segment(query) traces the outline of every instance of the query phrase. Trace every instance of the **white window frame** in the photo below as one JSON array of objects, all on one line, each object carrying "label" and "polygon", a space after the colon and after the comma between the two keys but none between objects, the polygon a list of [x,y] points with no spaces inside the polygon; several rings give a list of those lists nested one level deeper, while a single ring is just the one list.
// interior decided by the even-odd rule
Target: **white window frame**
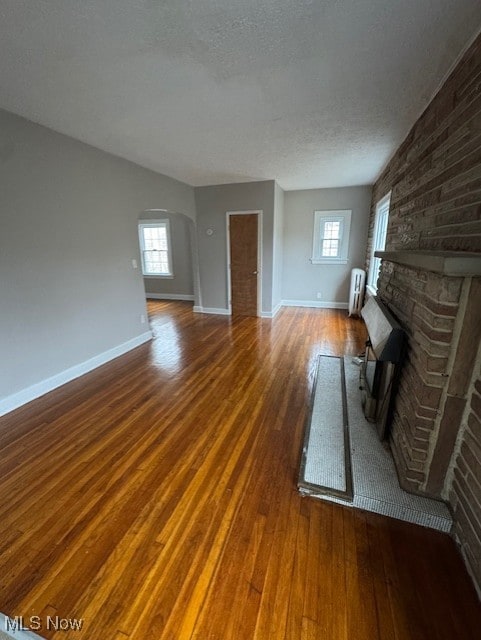
[{"label": "white window frame", "polygon": [[[313,240],[311,264],[347,264],[349,255],[349,243],[352,210],[314,210]],[[340,230],[339,251],[337,256],[326,256],[322,255],[322,241],[324,237],[324,226],[326,222],[340,222]]]},{"label": "white window frame", "polygon": [[390,192],[380,199],[376,205],[375,220],[373,237],[371,251],[367,285],[368,290],[373,294],[377,294],[377,284],[382,260],[374,255],[376,251],[382,251],[385,249],[389,217],[391,193]]},{"label": "white window frame", "polygon": [[[138,226],[139,240],[142,269],[142,273],[144,277],[149,278],[174,279],[172,260],[171,235],[169,219],[157,219],[155,220],[143,220],[139,221]],[[166,229],[167,241],[168,272],[160,274],[147,272],[145,265],[144,256],[145,249],[143,231],[144,228],[154,228],[157,227],[163,227]]]}]

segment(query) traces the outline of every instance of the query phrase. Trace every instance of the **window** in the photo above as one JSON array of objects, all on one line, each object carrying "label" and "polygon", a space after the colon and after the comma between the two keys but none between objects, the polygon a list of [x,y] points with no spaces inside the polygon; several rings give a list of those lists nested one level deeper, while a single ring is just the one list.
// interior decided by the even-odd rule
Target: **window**
[{"label": "window", "polygon": [[377,291],[377,284],[382,260],[374,255],[374,251],[381,251],[385,249],[388,221],[389,216],[390,200],[391,194],[389,193],[377,203],[376,208],[374,230],[369,269],[367,285],[375,292]]},{"label": "window", "polygon": [[338,210],[336,211],[314,211],[314,218],[313,249],[311,262],[314,264],[343,264],[347,263],[349,244],[349,237],[351,218],[351,210]]},{"label": "window", "polygon": [[170,236],[169,220],[146,221],[139,223],[139,237],[141,253],[143,275],[153,277],[173,277]]}]

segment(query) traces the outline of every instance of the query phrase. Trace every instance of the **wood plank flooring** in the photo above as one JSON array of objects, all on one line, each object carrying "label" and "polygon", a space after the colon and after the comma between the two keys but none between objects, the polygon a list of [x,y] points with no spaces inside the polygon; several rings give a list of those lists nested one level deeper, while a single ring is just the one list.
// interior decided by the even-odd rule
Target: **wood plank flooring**
[{"label": "wood plank flooring", "polygon": [[[363,324],[340,311],[286,308],[273,320],[193,314],[190,303],[150,302],[149,309],[154,341],[0,419],[0,611],[10,616],[39,617],[42,626],[38,633],[47,638],[201,640],[303,639],[330,640],[468,640],[480,637],[481,608],[454,544],[448,535],[300,496],[296,488],[302,436],[318,354],[355,354],[363,349]],[[57,630],[47,623],[55,618],[83,620],[81,630]]]}]

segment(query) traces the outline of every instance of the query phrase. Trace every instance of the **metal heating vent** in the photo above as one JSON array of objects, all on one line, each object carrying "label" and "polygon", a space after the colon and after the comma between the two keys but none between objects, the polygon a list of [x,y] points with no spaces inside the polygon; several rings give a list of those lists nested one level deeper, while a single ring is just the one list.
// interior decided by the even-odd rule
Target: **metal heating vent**
[{"label": "metal heating vent", "polygon": [[366,344],[366,349],[364,361],[361,366],[361,379],[362,401],[364,412],[367,419],[375,423],[380,440],[386,437],[389,425],[393,393],[404,353],[405,337],[404,331],[386,307],[375,297],[370,297],[361,312],[368,331],[369,338]]},{"label": "metal heating vent", "polygon": [[370,297],[366,304],[362,309],[361,314],[366,325],[372,348],[378,360],[399,363],[402,357],[404,340],[404,331],[383,303],[379,301],[377,297]]}]

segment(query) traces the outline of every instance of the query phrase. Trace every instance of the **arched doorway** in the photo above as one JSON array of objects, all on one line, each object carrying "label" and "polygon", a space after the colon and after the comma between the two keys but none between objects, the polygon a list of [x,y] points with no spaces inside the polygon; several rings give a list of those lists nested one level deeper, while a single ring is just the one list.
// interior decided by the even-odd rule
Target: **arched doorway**
[{"label": "arched doorway", "polygon": [[138,219],[139,241],[141,257],[141,266],[146,298],[156,299],[192,301],[194,305],[200,305],[199,276],[195,227],[194,221],[187,215],[177,212],[160,209],[149,209],[142,212]]}]

